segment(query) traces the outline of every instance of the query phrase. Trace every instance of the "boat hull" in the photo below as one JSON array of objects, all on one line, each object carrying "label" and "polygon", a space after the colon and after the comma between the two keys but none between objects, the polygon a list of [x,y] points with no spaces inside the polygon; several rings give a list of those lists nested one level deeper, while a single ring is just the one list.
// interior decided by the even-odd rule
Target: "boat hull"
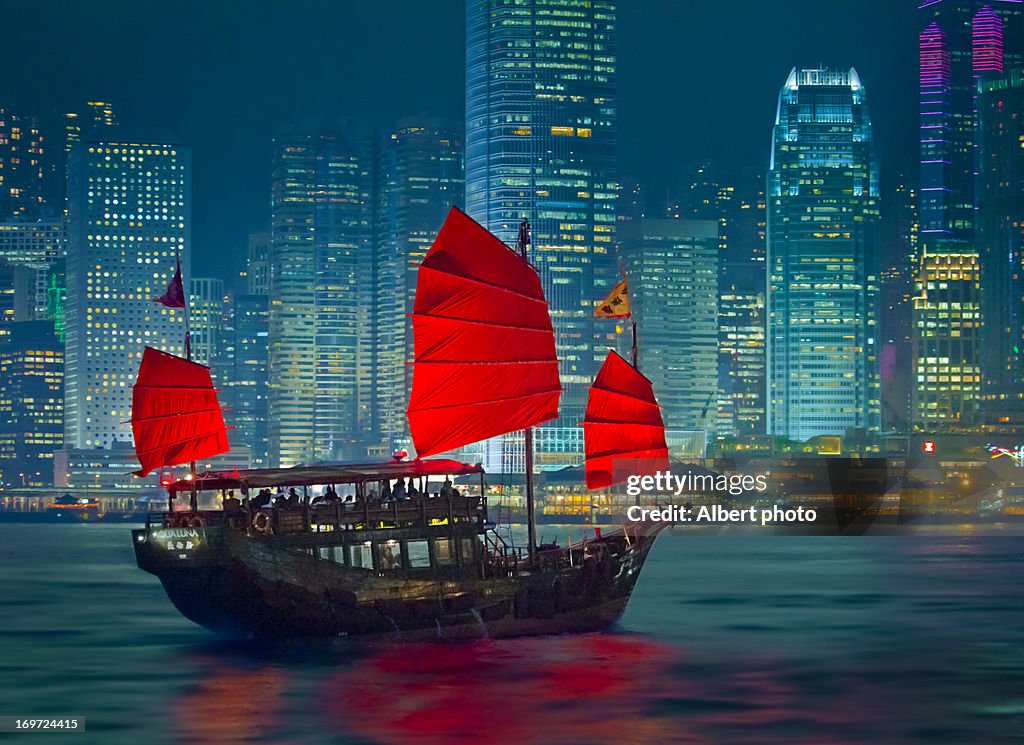
[{"label": "boat hull", "polygon": [[[176,608],[191,621],[219,633],[239,637],[319,637],[395,635],[409,639],[455,639],[516,636],[598,631],[615,623],[625,608],[656,535],[591,542],[589,551],[580,551],[576,566],[545,566],[543,560],[533,570],[507,573],[512,576],[487,576],[476,567],[466,567],[463,576],[431,577],[353,569],[317,558],[317,553],[267,539],[210,527],[190,529],[153,529],[132,531],[139,567],[156,575]],[[167,536],[179,548],[167,549]]]}]

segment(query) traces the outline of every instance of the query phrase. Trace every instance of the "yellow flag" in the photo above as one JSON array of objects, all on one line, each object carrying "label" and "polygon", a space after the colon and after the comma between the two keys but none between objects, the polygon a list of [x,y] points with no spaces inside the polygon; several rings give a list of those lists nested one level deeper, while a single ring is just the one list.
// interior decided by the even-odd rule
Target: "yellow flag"
[{"label": "yellow flag", "polygon": [[615,286],[608,296],[597,307],[595,313],[597,317],[604,318],[622,318],[631,316],[627,286],[627,282],[624,277],[623,280]]}]

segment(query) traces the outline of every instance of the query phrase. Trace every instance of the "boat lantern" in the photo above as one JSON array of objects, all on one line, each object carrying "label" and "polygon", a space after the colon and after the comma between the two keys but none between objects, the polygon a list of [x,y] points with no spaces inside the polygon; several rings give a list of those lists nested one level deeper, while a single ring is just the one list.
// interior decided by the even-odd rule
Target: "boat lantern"
[{"label": "boat lantern", "polygon": [[400,462],[409,456],[407,450],[396,450],[393,454],[393,462]]}]

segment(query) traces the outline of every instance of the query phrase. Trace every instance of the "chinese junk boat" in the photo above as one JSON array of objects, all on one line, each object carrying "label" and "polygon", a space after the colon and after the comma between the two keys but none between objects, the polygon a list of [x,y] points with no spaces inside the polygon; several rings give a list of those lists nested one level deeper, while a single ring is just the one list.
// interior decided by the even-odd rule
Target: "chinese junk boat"
[{"label": "chinese junk boat", "polygon": [[[415,360],[408,419],[419,457],[376,464],[320,464],[290,468],[195,474],[169,485],[169,510],[132,534],[138,565],[159,578],[173,603],[186,617],[219,633],[248,636],[337,636],[382,634],[410,638],[499,637],[599,630],[613,624],[623,612],[658,532],[620,528],[568,546],[537,545],[532,506],[532,426],[557,417],[560,386],[552,325],[539,277],[526,258],[529,230],[524,220],[517,253],[458,210],[453,209],[419,270],[413,319]],[[226,426],[206,367],[147,348],[135,390],[133,422],[143,473],[227,451]],[[490,526],[483,470],[480,466],[431,457],[474,442],[520,430],[526,431],[529,540],[526,548],[509,545]],[[611,437],[598,437],[602,486],[614,482],[607,465],[619,447],[627,459],[665,445],[660,413],[649,394],[636,403],[636,370],[619,357],[623,366],[603,373],[585,427],[599,431],[609,416],[621,433],[617,446]]]}]

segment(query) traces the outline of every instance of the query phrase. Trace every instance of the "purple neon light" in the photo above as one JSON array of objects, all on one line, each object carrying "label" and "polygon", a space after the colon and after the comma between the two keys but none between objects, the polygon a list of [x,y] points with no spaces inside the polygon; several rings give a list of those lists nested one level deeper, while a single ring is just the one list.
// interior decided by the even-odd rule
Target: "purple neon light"
[{"label": "purple neon light", "polygon": [[972,22],[972,61],[973,71],[976,78],[983,72],[991,72],[1002,73],[1004,69],[1003,41],[1004,35],[1004,25],[1001,17],[991,6],[986,4],[975,16]]}]

